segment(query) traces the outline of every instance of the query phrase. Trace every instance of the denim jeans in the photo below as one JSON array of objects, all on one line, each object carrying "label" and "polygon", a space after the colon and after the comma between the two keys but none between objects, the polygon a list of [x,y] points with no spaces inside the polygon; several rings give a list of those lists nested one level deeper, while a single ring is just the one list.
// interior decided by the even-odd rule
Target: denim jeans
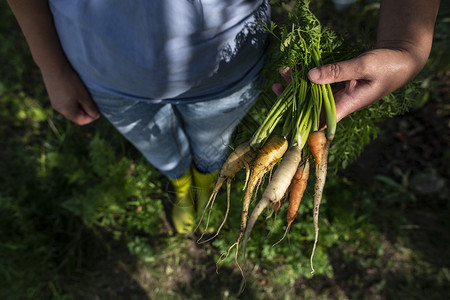
[{"label": "denim jeans", "polygon": [[243,87],[227,96],[210,100],[183,104],[159,104],[123,98],[105,96],[91,92],[93,98],[102,114],[113,124],[118,131],[138,149],[149,162],[169,178],[178,178],[185,174],[192,162],[200,172],[211,173],[219,169],[225,160],[229,149],[228,144],[233,131],[241,120],[257,100],[259,93],[258,86],[259,80],[255,79]]}]

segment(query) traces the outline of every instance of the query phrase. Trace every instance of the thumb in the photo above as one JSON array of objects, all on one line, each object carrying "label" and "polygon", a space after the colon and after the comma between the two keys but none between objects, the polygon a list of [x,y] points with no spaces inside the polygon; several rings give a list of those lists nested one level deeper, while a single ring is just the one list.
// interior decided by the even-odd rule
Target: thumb
[{"label": "thumb", "polygon": [[348,81],[354,79],[361,79],[360,65],[357,58],[354,59],[325,65],[311,69],[308,73],[309,80],[317,84],[329,84],[339,82]]}]

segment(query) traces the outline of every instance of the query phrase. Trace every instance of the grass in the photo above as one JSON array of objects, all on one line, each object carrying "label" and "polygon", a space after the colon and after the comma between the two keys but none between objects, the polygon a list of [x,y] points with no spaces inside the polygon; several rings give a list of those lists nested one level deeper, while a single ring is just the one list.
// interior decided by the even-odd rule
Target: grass
[{"label": "grass", "polygon": [[[234,299],[241,277],[230,258],[216,269],[217,258],[237,238],[231,224],[239,224],[240,198],[235,196],[230,218],[218,239],[211,243],[198,245],[195,238],[175,235],[165,215],[168,182],[151,166],[103,119],[83,128],[72,125],[51,110],[37,69],[32,61],[25,43],[5,2],[0,2],[0,11],[0,158],[0,299],[185,299]],[[249,269],[244,299],[442,299],[449,290],[449,225],[448,213],[450,140],[448,126],[450,111],[447,101],[449,82],[446,34],[448,27],[448,5],[442,4],[435,45],[429,65],[420,75],[423,93],[417,109],[379,124],[378,138],[367,146],[356,161],[329,178],[321,211],[319,248],[315,258],[316,276],[310,277],[309,258],[313,237],[311,210],[312,190],[308,191],[288,239],[272,248],[283,232],[283,210],[277,217],[256,225],[248,246]],[[349,39],[359,35],[361,28],[370,35],[375,27],[376,6],[373,1],[359,1],[344,18],[329,13],[329,1],[316,1],[318,15],[332,26],[348,33]],[[233,184],[233,195],[239,195],[244,173]],[[216,205],[223,208],[225,194],[220,194]],[[274,7],[274,11],[281,16],[282,8]],[[240,129],[237,139],[246,134]]]}]

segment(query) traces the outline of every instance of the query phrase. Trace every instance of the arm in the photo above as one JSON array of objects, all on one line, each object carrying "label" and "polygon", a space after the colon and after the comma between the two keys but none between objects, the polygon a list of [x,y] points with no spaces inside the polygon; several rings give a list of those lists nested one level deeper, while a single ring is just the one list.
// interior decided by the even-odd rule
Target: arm
[{"label": "arm", "polygon": [[51,13],[46,0],[7,0],[21,28],[30,49],[33,58],[40,70],[53,108],[70,120],[80,125],[84,125],[93,121],[99,117],[98,111],[88,92],[80,78],[71,67],[65,56],[61,47],[53,21]]},{"label": "arm", "polygon": [[335,92],[335,96],[338,121],[347,115],[371,104],[399,88],[411,80],[423,69],[429,56],[432,44],[435,21],[439,7],[439,0],[382,0],[381,4],[376,48],[350,60],[327,65],[312,69],[308,74],[310,80],[320,84],[340,82],[345,82],[345,88]]}]

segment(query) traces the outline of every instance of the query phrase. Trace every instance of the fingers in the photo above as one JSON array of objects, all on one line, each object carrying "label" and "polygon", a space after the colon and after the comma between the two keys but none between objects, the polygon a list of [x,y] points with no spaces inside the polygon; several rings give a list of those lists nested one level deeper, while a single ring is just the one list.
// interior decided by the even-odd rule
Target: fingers
[{"label": "fingers", "polygon": [[65,117],[72,121],[79,125],[86,125],[98,119],[100,115],[97,108],[94,103],[90,97],[86,98],[83,98],[74,103],[75,107],[70,113],[70,117]]},{"label": "fingers", "polygon": [[283,66],[285,67],[281,67],[279,70],[280,75],[282,76],[285,81],[289,83],[291,81],[290,74],[290,70],[288,66]]},{"label": "fingers", "polygon": [[333,83],[346,81],[354,79],[364,79],[367,73],[363,59],[358,57],[350,60],[329,64],[318,67],[312,69],[308,72],[308,76],[309,80],[315,83],[320,84],[329,84]]},{"label": "fingers", "polygon": [[[285,81],[289,83],[291,79],[290,76],[290,72],[289,67],[285,66],[286,67],[282,67],[278,70],[280,75],[282,76]],[[276,95],[277,97],[281,97],[280,96],[284,90],[284,86],[283,85],[279,83],[276,83],[272,85],[272,90]]]},{"label": "fingers", "polygon": [[82,89],[81,92],[72,94],[70,93],[58,93],[50,92],[50,101],[53,108],[67,119],[79,125],[85,125],[90,123],[101,117],[95,104],[88,93]]},{"label": "fingers", "polygon": [[72,115],[71,118],[67,117],[66,118],[70,120],[79,125],[86,125],[96,120],[101,116],[99,115],[98,115],[95,117],[92,116],[86,113],[83,109],[79,109],[76,113],[77,114]]},{"label": "fingers", "polygon": [[79,102],[73,101],[70,101],[63,103],[63,106],[54,106],[54,109],[61,114],[67,119],[79,125],[86,125],[94,121],[100,117],[99,113],[96,116],[93,112],[87,113],[83,106]]},{"label": "fingers", "polygon": [[87,115],[93,119],[98,119],[100,116],[100,114],[95,104],[92,99],[88,96],[88,97],[80,99],[79,102],[80,105],[82,109],[86,114]]},{"label": "fingers", "polygon": [[276,95],[277,97],[281,97],[280,96],[284,90],[284,86],[282,84],[276,83],[272,85],[272,90]]}]

